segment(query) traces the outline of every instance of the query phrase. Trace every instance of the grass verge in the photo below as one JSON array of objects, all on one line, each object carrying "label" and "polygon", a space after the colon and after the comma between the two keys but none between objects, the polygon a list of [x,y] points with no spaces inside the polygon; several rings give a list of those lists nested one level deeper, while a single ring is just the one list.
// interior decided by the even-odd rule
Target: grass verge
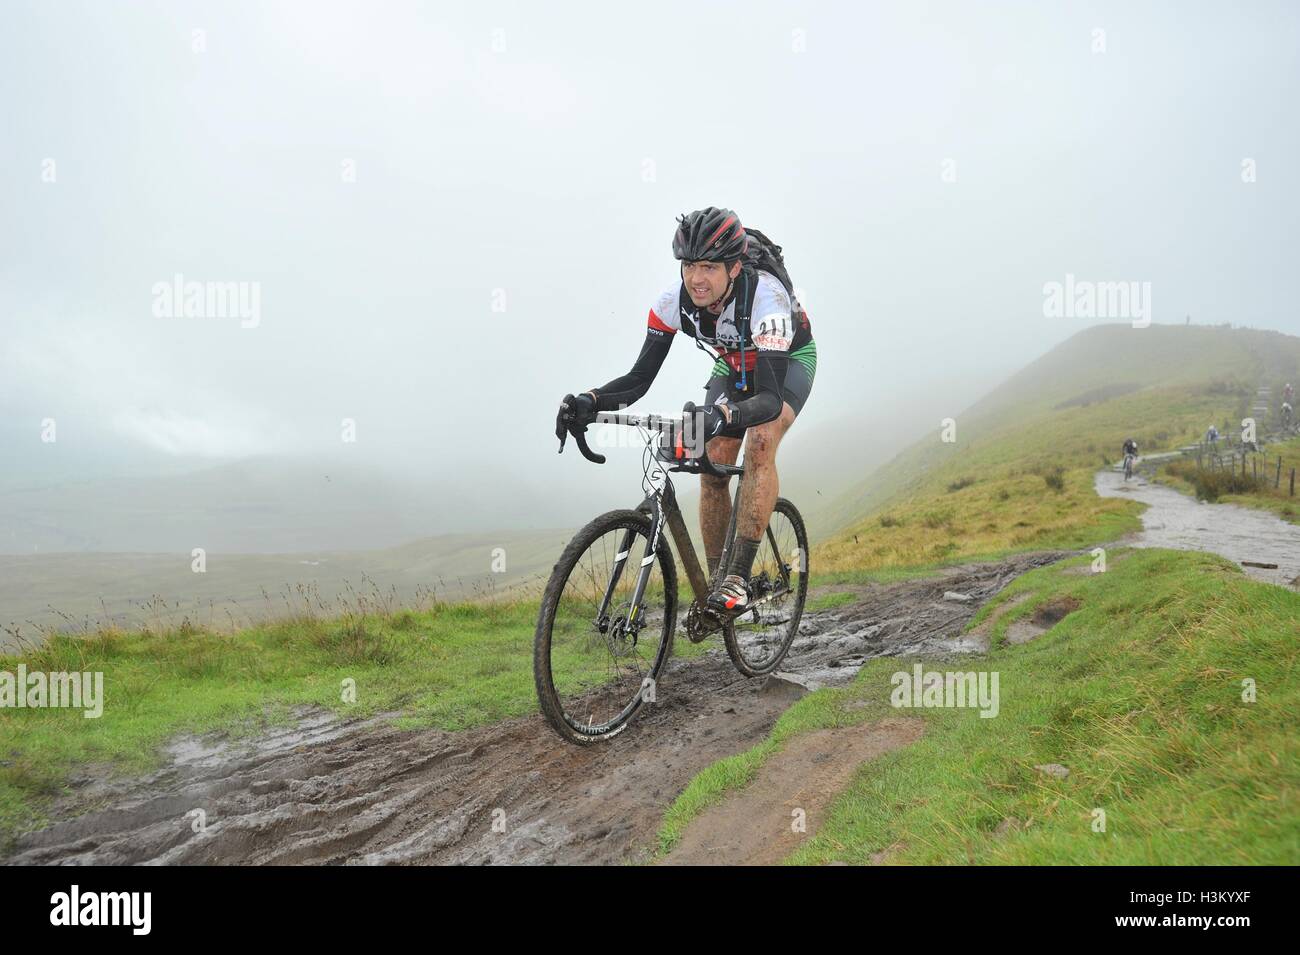
[{"label": "grass verge", "polygon": [[[1066,572],[1087,564],[1087,557],[1032,571],[1015,581],[971,623],[977,627],[1008,601],[1025,598],[993,623],[994,649],[987,657],[925,663],[927,669],[986,670],[999,673],[998,717],[982,719],[976,709],[911,709],[926,720],[926,734],[917,744],[862,765],[817,832],[788,862],[865,864],[880,852],[888,862],[918,864],[1293,864],[1300,855],[1300,818],[1296,803],[1300,750],[1292,719],[1300,707],[1296,636],[1300,634],[1300,594],[1246,579],[1232,564],[1209,554],[1135,549],[1112,561],[1106,574]],[[658,847],[667,852],[699,812],[750,781],[766,757],[807,730],[853,725],[900,712],[889,704],[894,672],[911,670],[911,659],[873,660],[849,687],[812,693],[785,713],[764,743],[700,772],[665,815]],[[1078,608],[1030,644],[998,646],[1006,626],[1051,602],[1078,601]],[[1034,767],[1054,763],[1069,768],[1069,777],[1057,780]],[[1256,702],[1244,702],[1244,680],[1254,680]]]}]

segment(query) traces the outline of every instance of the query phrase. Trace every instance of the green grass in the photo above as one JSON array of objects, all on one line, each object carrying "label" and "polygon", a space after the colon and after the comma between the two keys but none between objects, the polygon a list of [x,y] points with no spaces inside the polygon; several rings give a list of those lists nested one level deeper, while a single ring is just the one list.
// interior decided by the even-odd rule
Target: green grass
[{"label": "green grass", "polygon": [[[1158,550],[1113,551],[1106,574],[1065,574],[1063,569],[1087,563],[1087,557],[1030,572],[1014,582],[971,623],[977,627],[1006,602],[1025,594],[1028,599],[996,621],[994,635],[1049,600],[1073,598],[1080,606],[1046,634],[1027,644],[994,649],[987,657],[926,664],[929,669],[998,671],[1001,712],[990,720],[969,709],[895,709],[889,705],[892,673],[911,669],[913,659],[872,660],[849,688],[813,692],[784,714],[766,741],[699,774],[665,815],[659,849],[666,852],[700,811],[749,781],[766,758],[807,730],[855,724],[902,713],[923,717],[927,731],[918,743],[864,764],[832,808],[822,829],[787,861],[795,863],[863,862],[888,849],[887,862],[921,864],[1293,864],[1300,855],[1300,817],[1296,803],[1300,772],[1300,742],[1292,725],[1300,706],[1296,637],[1300,635],[1300,595],[1246,579],[1233,565],[1212,555]],[[1033,767],[1060,763],[1072,770],[1065,780],[1048,778]],[[1255,680],[1257,702],[1242,702],[1243,679]],[[1106,832],[1093,832],[1094,809],[1105,810]],[[1015,821],[1010,832],[995,833],[1004,820]]]},{"label": "green grass", "polygon": [[[889,462],[821,508],[818,525],[858,534],[863,546],[830,555],[848,567],[923,563],[934,558],[926,553],[950,540],[934,533],[895,536],[858,533],[916,497],[925,498],[923,512],[955,504],[957,512],[969,512],[964,496],[975,490],[996,494],[1004,488],[984,486],[1023,471],[1045,474],[1055,467],[1096,469],[1104,458],[1116,461],[1123,438],[1135,435],[1144,451],[1172,446],[1199,438],[1209,422],[1239,421],[1269,365],[1300,368],[1300,339],[1279,334],[1222,328],[1154,326],[1139,332],[1122,325],[1098,325],[1080,332],[1013,376],[969,409],[954,408],[955,442],[941,442],[940,423]],[[1003,522],[996,515],[962,528],[968,533],[1031,536],[1033,528],[1056,523],[1049,511],[1020,517]],[[1092,504],[1078,499],[1077,522],[1086,525]],[[1027,545],[975,541],[978,550]],[[969,490],[947,491],[968,477],[977,481]],[[844,534],[829,535],[838,544]]]},{"label": "green grass", "polygon": [[805,613],[819,612],[836,608],[859,600],[859,594],[849,591],[842,591],[820,594],[808,594],[804,609]]},{"label": "green grass", "polygon": [[1244,388],[1212,383],[1147,389],[1087,405],[1047,410],[1035,418],[1012,417],[1007,424],[976,429],[953,445],[941,445],[939,434],[904,454],[891,467],[912,469],[912,478],[868,515],[813,549],[816,569],[823,571],[903,568],[972,560],[983,556],[1041,549],[1084,549],[1109,541],[1140,527],[1141,504],[1096,495],[1093,478],[1098,469],[1117,460],[1123,438],[1134,434],[1147,452],[1194,442],[1206,421],[1234,414],[1245,393]]}]

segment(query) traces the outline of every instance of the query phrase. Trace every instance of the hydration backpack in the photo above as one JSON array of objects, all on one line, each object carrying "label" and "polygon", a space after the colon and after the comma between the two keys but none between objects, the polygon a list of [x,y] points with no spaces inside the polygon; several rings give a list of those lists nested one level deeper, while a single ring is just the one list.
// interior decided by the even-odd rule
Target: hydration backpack
[{"label": "hydration backpack", "polygon": [[749,240],[744,257],[743,262],[757,270],[768,272],[778,278],[794,302],[795,298],[794,286],[783,259],[782,248],[757,229],[746,227],[745,231]]}]

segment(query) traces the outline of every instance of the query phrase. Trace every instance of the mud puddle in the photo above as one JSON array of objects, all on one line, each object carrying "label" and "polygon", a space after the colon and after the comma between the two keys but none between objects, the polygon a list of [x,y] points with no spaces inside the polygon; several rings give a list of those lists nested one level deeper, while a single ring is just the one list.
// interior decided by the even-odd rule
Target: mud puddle
[{"label": "mud puddle", "polygon": [[1245,573],[1255,579],[1286,586],[1300,576],[1300,526],[1290,524],[1268,512],[1227,504],[1209,504],[1160,485],[1153,484],[1140,475],[1125,483],[1122,472],[1103,470],[1096,475],[1095,486],[1099,496],[1129,498],[1149,505],[1142,515],[1143,530],[1135,539],[1124,541],[1138,547],[1157,547],[1217,553],[1240,564],[1245,561],[1277,565],[1276,569],[1243,566]]},{"label": "mud puddle", "polygon": [[720,645],[696,661],[673,660],[659,685],[659,702],[610,744],[581,749],[561,742],[537,715],[461,732],[397,729],[385,718],[343,723],[318,712],[303,712],[297,726],[240,744],[213,737],[173,742],[166,767],[148,777],[114,781],[103,768],[88,767],[56,809],[57,824],[19,838],[7,864],[269,864],[610,863],[648,859],[664,810],[698,771],[761,740],[800,691],[798,685],[846,684],[867,660],[877,656],[957,653],[984,649],[959,633],[982,604],[1022,572],[1068,555],[1048,552],[952,569],[936,577],[885,585],[863,585],[855,602],[806,616],[785,665],[790,681],[747,680],[733,669]]}]

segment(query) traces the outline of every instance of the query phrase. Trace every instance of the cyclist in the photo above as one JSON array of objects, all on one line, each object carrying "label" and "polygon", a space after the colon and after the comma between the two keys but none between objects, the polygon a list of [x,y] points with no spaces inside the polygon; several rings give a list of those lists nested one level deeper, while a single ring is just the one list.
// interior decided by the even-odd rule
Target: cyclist
[{"label": "cyclist", "polygon": [[1287,404],[1294,404],[1294,393],[1292,384],[1288,382],[1285,385],[1283,391],[1283,402]]},{"label": "cyclist", "polygon": [[1220,435],[1215,425],[1211,424],[1208,429],[1206,435],[1206,441],[1211,447],[1215,446]]},{"label": "cyclist", "polygon": [[[734,465],[744,438],[746,466],[741,485],[741,512],[737,515],[736,534],[725,577],[707,600],[708,608],[727,615],[743,612],[750,600],[748,585],[755,557],[779,492],[775,458],[779,443],[808,400],[815,372],[816,354],[808,315],[775,274],[760,269],[745,256],[750,240],[736,213],[728,209],[710,207],[679,217],[672,250],[680,264],[680,279],[659,296],[649,311],[646,339],[630,372],[562,404],[560,415],[573,414],[578,426],[593,421],[597,412],[624,408],[642,397],[654,381],[679,330],[716,359],[706,389],[702,436],[713,461]],[[731,509],[728,480],[701,474],[700,522],[710,577],[718,569]],[[557,418],[557,434],[564,428]]]},{"label": "cyclist", "polygon": [[[1135,438],[1130,437],[1123,442],[1122,453],[1126,481],[1131,468],[1135,465],[1138,453],[1138,446]],[[1129,460],[1131,455],[1132,461]]]}]

